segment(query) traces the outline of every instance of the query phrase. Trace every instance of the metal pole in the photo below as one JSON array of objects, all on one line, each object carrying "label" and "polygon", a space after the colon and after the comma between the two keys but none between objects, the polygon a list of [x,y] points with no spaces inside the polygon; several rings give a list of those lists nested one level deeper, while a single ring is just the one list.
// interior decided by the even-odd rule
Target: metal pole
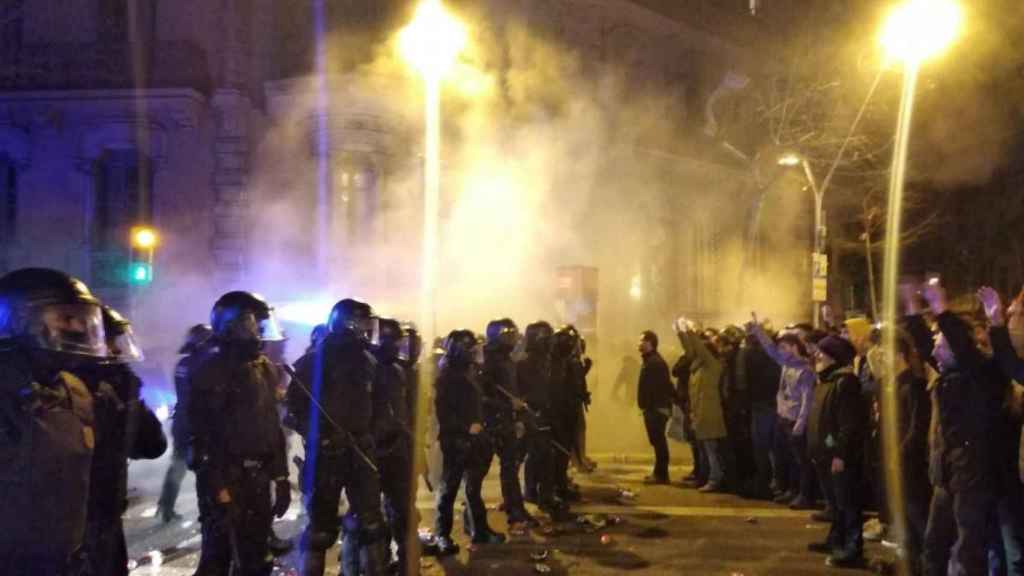
[{"label": "metal pole", "polygon": [[[814,228],[812,240],[812,256],[822,251],[821,239],[823,198],[822,190],[818,187],[817,182],[808,161],[804,158],[801,163],[814,196]],[[820,307],[818,302],[814,301],[812,293],[813,319],[813,325],[815,329],[820,328]],[[812,288],[816,277],[816,271],[812,261],[811,272]]]},{"label": "metal pole", "polygon": [[440,190],[441,104],[441,83],[439,75],[426,74],[424,75],[425,87],[425,135],[423,253],[421,288],[421,320],[425,342],[432,342],[436,334],[436,271],[438,247]]}]

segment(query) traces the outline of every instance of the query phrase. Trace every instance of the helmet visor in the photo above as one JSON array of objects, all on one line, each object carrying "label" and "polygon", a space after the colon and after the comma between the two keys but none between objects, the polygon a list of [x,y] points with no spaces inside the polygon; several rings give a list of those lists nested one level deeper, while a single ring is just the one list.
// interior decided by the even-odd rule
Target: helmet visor
[{"label": "helmet visor", "polygon": [[49,350],[69,354],[101,358],[109,357],[105,339],[101,307],[94,304],[48,304],[36,309],[29,327],[29,335],[38,347]]},{"label": "helmet visor", "polygon": [[118,363],[122,363],[139,362],[144,360],[144,355],[131,326],[125,326],[122,333],[111,335],[108,341],[108,351],[113,362]]},{"label": "helmet visor", "polygon": [[399,361],[408,362],[412,356],[412,346],[413,348],[412,338],[409,334],[405,334],[397,341],[397,357]]},{"label": "helmet visor", "polygon": [[277,320],[273,310],[270,310],[267,317],[257,321],[257,327],[260,340],[266,342],[276,342],[285,340],[284,333]]}]

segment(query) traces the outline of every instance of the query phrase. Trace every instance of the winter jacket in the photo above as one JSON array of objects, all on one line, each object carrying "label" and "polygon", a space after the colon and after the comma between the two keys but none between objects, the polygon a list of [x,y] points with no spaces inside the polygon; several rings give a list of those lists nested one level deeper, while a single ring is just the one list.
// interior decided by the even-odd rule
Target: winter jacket
[{"label": "winter jacket", "polygon": [[644,355],[638,385],[638,407],[643,411],[657,410],[670,411],[675,393],[671,381],[667,364],[658,352],[654,351],[649,354]]},{"label": "winter jacket", "polygon": [[815,391],[813,408],[808,420],[807,436],[809,453],[816,462],[829,463],[834,458],[840,458],[848,468],[861,465],[863,457],[864,437],[866,433],[867,422],[866,413],[860,388],[860,382],[849,366],[842,367],[832,366],[819,374],[819,383]]},{"label": "winter jacket", "polygon": [[778,392],[781,379],[781,368],[765,351],[760,342],[755,339],[752,341],[748,341],[748,345],[741,349],[738,370],[738,378],[744,380],[746,388],[749,392],[752,406],[776,409]]},{"label": "winter jacket", "polygon": [[992,377],[991,371],[986,369],[986,362],[974,344],[968,325],[953,313],[946,312],[938,316],[938,324],[956,359],[956,367],[946,367],[932,387],[932,429],[930,439],[929,475],[932,484],[952,492],[971,490],[993,491],[996,487],[997,471],[995,459],[996,448],[992,442],[999,420],[1006,380]]},{"label": "winter jacket", "polygon": [[914,374],[912,370],[906,369],[897,378],[897,393],[899,398],[898,411],[898,429],[900,462],[904,471],[926,470],[928,461],[928,436],[931,418],[931,407],[925,379]]},{"label": "winter jacket", "polygon": [[685,332],[679,335],[687,357],[690,361],[689,398],[690,414],[697,440],[712,440],[727,437],[719,385],[723,369],[722,364],[711,352],[699,336],[691,332]]},{"label": "winter jacket", "polygon": [[788,357],[782,353],[760,327],[755,327],[754,332],[765,353],[779,365],[781,370],[776,399],[778,417],[794,422],[793,435],[802,435],[806,429],[808,417],[814,401],[816,377],[812,368],[807,360],[797,357]]},{"label": "winter jacket", "polygon": [[473,381],[475,368],[453,367],[449,365],[441,370],[435,386],[435,411],[439,426],[439,438],[468,438],[471,425],[475,423],[483,423],[482,399],[476,383]]}]

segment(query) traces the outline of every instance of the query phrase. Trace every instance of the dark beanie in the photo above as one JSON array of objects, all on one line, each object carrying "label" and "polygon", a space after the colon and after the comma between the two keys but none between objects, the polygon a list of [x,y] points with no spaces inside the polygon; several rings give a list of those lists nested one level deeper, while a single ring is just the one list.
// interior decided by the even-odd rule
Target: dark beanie
[{"label": "dark beanie", "polygon": [[840,366],[846,366],[851,364],[856,356],[856,351],[852,344],[843,338],[836,336],[828,336],[817,344],[819,351],[829,356]]},{"label": "dark beanie", "polygon": [[658,346],[658,337],[653,331],[647,330],[642,333],[642,340],[649,342],[656,350]]}]

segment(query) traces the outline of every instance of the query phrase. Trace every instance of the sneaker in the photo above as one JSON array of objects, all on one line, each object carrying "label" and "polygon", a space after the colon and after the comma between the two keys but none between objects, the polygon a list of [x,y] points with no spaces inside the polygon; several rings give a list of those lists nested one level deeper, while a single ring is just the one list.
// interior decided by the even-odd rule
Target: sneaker
[{"label": "sneaker", "polygon": [[724,491],[722,485],[719,483],[709,482],[697,490],[700,493],[720,493]]},{"label": "sneaker", "polygon": [[826,559],[826,565],[830,567],[843,568],[857,568],[864,565],[865,560],[862,552],[857,552],[837,551]]},{"label": "sneaker", "polygon": [[797,495],[791,492],[787,491],[780,494],[773,499],[773,502],[780,504],[789,504]]},{"label": "sneaker", "polygon": [[475,544],[491,545],[502,544],[506,542],[506,538],[504,534],[498,533],[490,529],[486,529],[477,532],[472,538],[472,543]]},{"label": "sneaker", "polygon": [[824,510],[815,512],[810,515],[810,519],[813,521],[823,523],[831,523],[833,520],[833,513],[829,508]]},{"label": "sneaker", "polygon": [[792,510],[810,510],[814,508],[814,506],[812,502],[806,499],[801,496],[798,496],[789,503],[789,508]]},{"label": "sneaker", "polygon": [[700,487],[705,483],[701,483],[698,479],[694,478],[687,477],[680,481],[679,485],[684,488],[690,488],[695,489]]},{"label": "sneaker", "polygon": [[437,556],[448,556],[457,555],[460,550],[459,546],[448,536],[440,536],[436,538],[436,544]]},{"label": "sneaker", "polygon": [[808,551],[813,553],[828,554],[832,554],[833,550],[833,546],[827,542],[813,542],[807,545]]},{"label": "sneaker", "polygon": [[165,525],[174,522],[180,521],[183,517],[175,511],[171,509],[160,507],[158,510],[157,515]]},{"label": "sneaker", "polygon": [[653,485],[662,485],[669,484],[669,480],[667,476],[660,476],[651,474],[653,475],[646,476],[643,481],[644,484]]},{"label": "sneaker", "polygon": [[268,539],[268,548],[274,557],[280,557],[289,553],[293,546],[293,542],[289,539],[279,538],[272,532]]}]

